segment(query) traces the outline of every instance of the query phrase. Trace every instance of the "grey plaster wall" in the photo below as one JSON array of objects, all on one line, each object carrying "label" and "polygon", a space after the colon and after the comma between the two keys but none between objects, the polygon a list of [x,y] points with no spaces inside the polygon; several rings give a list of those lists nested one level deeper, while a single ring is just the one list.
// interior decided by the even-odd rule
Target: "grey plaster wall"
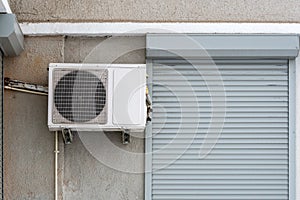
[{"label": "grey plaster wall", "polygon": [[[53,0],[9,0],[11,8],[21,22],[114,22],[118,21],[159,22],[300,22],[300,0],[204,0],[74,0],[61,1]],[[47,130],[47,97],[25,94],[6,90],[4,101],[4,191],[6,200],[52,200],[54,191],[54,135]],[[11,58],[5,58],[5,76],[15,79],[47,85],[47,67],[50,62],[144,63],[145,63],[145,37],[90,38],[62,37],[25,37],[26,50],[19,57]],[[125,173],[109,167],[95,159],[87,150],[76,134],[72,145],[64,146],[60,137],[59,172],[59,193],[60,199],[75,200],[89,199],[91,200],[106,199],[122,200],[143,199],[144,193],[144,174]],[[139,138],[133,138],[132,143],[127,146],[120,145],[120,133],[105,134],[112,143],[127,152],[137,152],[142,153],[144,149],[144,140]],[[107,148],[104,156],[115,158],[115,162],[130,170],[134,165],[140,170],[144,169],[144,159],[140,157],[135,159],[109,153],[111,149]],[[89,54],[95,50],[96,54]]]},{"label": "grey plaster wall", "polygon": [[[53,149],[54,140],[53,135],[49,133],[47,126],[47,97],[21,93],[5,90],[4,97],[4,191],[5,199],[10,200],[31,200],[35,199],[48,200],[52,200],[54,191],[54,167],[54,156]],[[63,62],[63,44],[64,42],[62,37],[41,37],[39,38],[25,38],[26,50],[18,57],[4,59],[4,74],[8,77],[40,84],[47,84],[47,67],[49,62]]]},{"label": "grey plaster wall", "polygon": [[231,21],[242,22],[300,22],[300,0],[125,0],[68,0],[64,1],[52,0],[10,0],[10,4],[13,11],[21,22],[29,22],[66,21],[70,22],[95,21],[101,22],[106,21],[133,21],[156,22],[164,22],[168,21],[181,22],[187,21],[192,22],[227,22]]},{"label": "grey plaster wall", "polygon": [[[5,169],[4,189],[5,199],[12,200],[52,200],[54,191],[54,135],[47,130],[47,97],[28,94],[5,90],[4,129],[5,136],[4,157]],[[49,62],[92,62],[105,63],[109,62],[120,63],[145,63],[145,37],[93,38],[55,37],[25,37],[26,50],[19,57],[13,58],[5,58],[5,76],[12,78],[40,84],[47,84],[47,67]],[[88,152],[76,133],[74,143],[70,145],[64,145],[60,137],[59,172],[59,199],[74,200],[88,199],[93,200],[106,200],[110,199],[119,200],[143,199],[144,193],[144,174],[140,173],[136,174],[119,171],[100,162]],[[116,165],[121,165],[126,169],[138,168],[141,172],[144,168],[144,157],[132,157],[124,155],[116,155],[111,153],[113,148],[107,147],[102,155],[108,158],[112,158]],[[144,153],[144,140],[140,138],[132,138],[132,143],[126,146],[121,144],[121,138],[119,133],[105,134],[113,144],[126,152]],[[89,52],[96,47],[96,56],[92,56]]]}]

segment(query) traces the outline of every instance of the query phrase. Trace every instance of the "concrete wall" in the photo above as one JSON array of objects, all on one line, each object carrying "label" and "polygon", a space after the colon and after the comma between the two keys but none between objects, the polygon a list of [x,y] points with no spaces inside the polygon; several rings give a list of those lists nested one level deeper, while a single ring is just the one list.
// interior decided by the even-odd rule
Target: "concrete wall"
[{"label": "concrete wall", "polygon": [[171,21],[178,22],[226,22],[230,21],[243,22],[300,22],[300,0],[125,0],[65,0],[61,1],[53,0],[10,0],[10,4],[13,12],[16,13],[20,22],[45,22],[49,21],[53,22],[62,21],[72,22],[93,21],[101,22],[106,21],[132,21],[161,22]]},{"label": "concrete wall", "polygon": [[[10,0],[10,6],[20,22],[118,22],[122,21],[163,22],[300,22],[300,0],[294,0],[178,0],[65,0],[61,1],[53,0]],[[54,196],[54,135],[47,130],[47,97],[20,93],[5,90],[4,104],[4,165],[4,185],[5,200],[52,200]],[[47,67],[50,62],[90,62],[105,63],[109,62],[122,63],[145,63],[145,37],[91,38],[61,37],[25,37],[25,50],[19,57],[11,58],[5,58],[5,76],[15,79],[47,85]],[[109,167],[99,161],[89,152],[76,134],[72,145],[64,146],[60,137],[59,172],[59,190],[60,199],[75,200],[89,199],[138,200],[143,199],[144,191],[144,175],[122,172]],[[135,167],[144,170],[144,160],[140,157],[136,158],[110,154],[111,149],[107,148],[103,156],[115,158],[114,162],[129,170]],[[117,146],[127,152],[144,152],[144,139],[133,138],[132,143],[127,146],[120,145],[120,136],[117,132],[106,136]],[[88,54],[96,47],[98,54]]]},{"label": "concrete wall", "polygon": [[[4,165],[5,174],[4,187],[5,200],[52,200],[54,195],[54,135],[47,130],[47,97],[21,93],[5,90],[4,128],[5,126]],[[145,63],[145,37],[139,37],[97,38],[47,37],[25,37],[26,50],[17,58],[5,58],[5,76],[12,78],[40,84],[47,84],[47,67],[49,62],[92,62],[105,63],[113,61],[117,63]],[[143,199],[144,191],[144,175],[140,173],[136,174],[122,172],[107,166],[96,159],[86,149],[77,135],[75,135],[74,143],[65,147],[60,137],[59,172],[59,178],[60,198],[68,200],[96,199],[133,200]],[[121,165],[128,170],[136,168],[144,170],[144,157],[126,157],[126,155],[113,155],[109,153],[103,153],[108,158],[114,158],[115,165]],[[132,143],[126,146],[121,144],[121,138],[119,132],[106,135],[115,145],[127,152],[144,152],[144,139],[132,138]],[[98,44],[97,52],[101,52],[101,56],[87,56]],[[113,151],[108,148],[106,152]],[[129,49],[135,49],[129,53]],[[126,52],[123,56],[119,55]]]},{"label": "concrete wall", "polygon": [[[4,188],[5,199],[19,200],[24,199],[39,199],[52,200],[54,191],[54,167],[54,159],[53,155],[54,141],[53,135],[50,134],[47,127],[47,97],[27,94],[5,90],[4,107]],[[40,84],[47,84],[47,66],[49,62],[63,62],[63,47],[64,41],[62,37],[41,37],[39,38],[26,38],[25,42],[26,50],[19,57],[13,58],[5,58],[4,62],[5,68],[4,76]]]}]

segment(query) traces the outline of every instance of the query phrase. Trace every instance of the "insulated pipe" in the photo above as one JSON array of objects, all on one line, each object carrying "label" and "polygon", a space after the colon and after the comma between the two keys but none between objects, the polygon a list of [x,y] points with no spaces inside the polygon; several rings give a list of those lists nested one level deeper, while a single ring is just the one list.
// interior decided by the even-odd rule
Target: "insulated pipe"
[{"label": "insulated pipe", "polygon": [[54,174],[55,184],[54,182],[55,186],[55,198],[53,199],[58,200],[58,156],[59,152],[58,145],[58,131],[55,131],[55,151],[54,149],[55,157],[55,165]]},{"label": "insulated pipe", "polygon": [[26,90],[25,89],[13,88],[8,86],[4,86],[5,89],[9,89],[10,90],[22,92],[27,93],[39,95],[43,95],[46,96],[49,94],[46,93],[34,91]]}]

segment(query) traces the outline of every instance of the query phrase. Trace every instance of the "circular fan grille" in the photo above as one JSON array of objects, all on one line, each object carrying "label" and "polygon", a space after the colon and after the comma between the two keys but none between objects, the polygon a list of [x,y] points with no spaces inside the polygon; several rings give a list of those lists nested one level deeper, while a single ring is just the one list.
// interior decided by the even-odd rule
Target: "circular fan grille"
[{"label": "circular fan grille", "polygon": [[72,122],[87,122],[91,120],[96,118],[102,111],[105,105],[106,101],[106,92],[105,87],[102,82],[97,76],[92,73],[85,71],[77,70],[66,74],[57,82],[54,93],[54,103],[56,108],[61,115],[68,120]]}]

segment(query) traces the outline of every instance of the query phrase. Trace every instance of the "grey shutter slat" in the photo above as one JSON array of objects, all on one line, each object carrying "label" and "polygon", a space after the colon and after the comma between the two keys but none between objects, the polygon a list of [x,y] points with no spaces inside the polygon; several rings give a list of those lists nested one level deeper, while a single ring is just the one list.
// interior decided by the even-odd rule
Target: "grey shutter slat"
[{"label": "grey shutter slat", "polygon": [[[219,60],[215,62],[222,76],[227,99],[226,108],[226,117],[224,127],[218,140],[212,151],[204,158],[199,159],[199,152],[210,124],[211,117],[223,117],[222,113],[216,113],[212,116],[212,106],[215,106],[212,101],[206,80],[199,73],[206,77],[210,77],[210,84],[214,84],[215,73],[203,60],[194,66],[172,60],[154,60],[152,76],[153,82],[152,86],[153,108],[152,135],[152,200],[173,200],[177,199],[184,200],[200,199],[229,200],[252,200],[256,199],[265,200],[289,200],[289,89],[288,64],[286,60],[234,60],[230,62],[226,60]],[[219,87],[213,95],[222,97],[222,91],[218,91]],[[213,102],[222,101],[222,98],[214,97]],[[214,133],[214,127],[212,126],[210,133]]]}]

